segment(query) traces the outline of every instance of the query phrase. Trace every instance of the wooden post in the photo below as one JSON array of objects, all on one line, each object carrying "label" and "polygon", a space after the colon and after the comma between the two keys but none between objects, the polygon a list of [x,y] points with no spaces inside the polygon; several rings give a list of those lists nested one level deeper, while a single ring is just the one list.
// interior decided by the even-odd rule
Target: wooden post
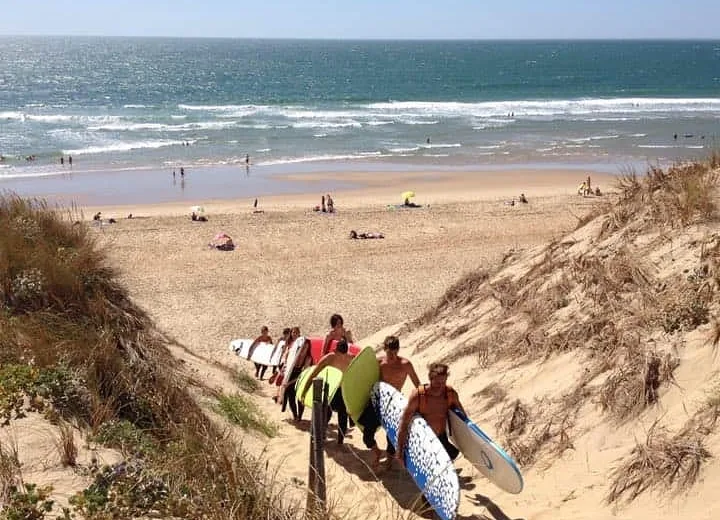
[{"label": "wooden post", "polygon": [[320,518],[324,511],[326,496],[325,469],[324,462],[325,416],[323,402],[323,381],[317,377],[313,382],[313,403],[312,412],[310,454],[307,512],[313,518]]}]

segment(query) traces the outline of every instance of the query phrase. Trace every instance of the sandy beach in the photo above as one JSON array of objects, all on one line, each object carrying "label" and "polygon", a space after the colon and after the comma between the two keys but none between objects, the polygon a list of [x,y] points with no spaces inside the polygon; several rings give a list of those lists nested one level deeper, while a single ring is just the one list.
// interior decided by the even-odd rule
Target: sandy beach
[{"label": "sandy beach", "polygon": [[[136,299],[157,319],[159,325],[196,351],[211,356],[225,349],[231,338],[252,336],[265,324],[276,335],[284,326],[297,325],[307,334],[324,334],[330,314],[340,312],[359,339],[390,325],[416,317],[466,271],[494,264],[509,250],[540,244],[572,228],[588,206],[603,198],[577,196],[576,189],[582,173],[504,172],[492,175],[407,174],[381,180],[377,175],[356,175],[353,181],[366,183],[366,188],[334,194],[337,213],[325,214],[311,210],[319,201],[323,179],[317,174],[318,190],[313,194],[261,197],[255,214],[250,200],[197,201],[205,208],[209,222],[191,222],[187,204],[177,203],[146,206],[84,207],[85,219],[100,210],[104,219],[114,217],[119,223],[98,227],[98,234]],[[225,254],[206,246],[219,231],[230,235],[238,248]],[[398,209],[388,205],[399,203],[400,191],[412,187],[422,208]],[[349,240],[350,231],[383,233],[383,240]],[[596,184],[607,189],[614,179],[596,174]],[[506,204],[522,192],[529,198],[529,204]],[[129,213],[141,218],[123,219]]]},{"label": "sandy beach", "polygon": [[[427,172],[384,177],[356,174],[353,181],[366,183],[363,189],[334,193],[337,213],[332,215],[311,211],[322,193],[323,175],[314,175],[319,189],[314,193],[260,198],[256,214],[249,200],[204,202],[209,222],[191,222],[187,204],[82,208],[86,218],[100,210],[104,218],[116,217],[117,224],[94,226],[98,239],[135,300],[149,313],[161,329],[185,347],[176,351],[208,384],[231,391],[234,386],[213,362],[251,372],[253,366],[228,352],[228,344],[233,338],[254,337],[265,324],[276,338],[284,326],[299,326],[305,335],[324,335],[331,313],[341,313],[361,345],[377,345],[404,322],[418,317],[466,272],[495,265],[511,250],[527,249],[561,236],[576,227],[578,217],[606,197],[581,197],[575,193],[583,172],[504,172],[493,175],[461,175]],[[358,518],[384,518],[397,514],[406,515],[418,493],[409,477],[400,468],[376,478],[365,465],[367,454],[359,435],[343,448],[328,447],[329,496],[338,512],[356,511]],[[299,429],[269,400],[274,388],[263,384],[256,401],[280,427],[280,434],[271,440],[251,434],[242,443],[267,456],[283,483],[303,481],[307,478],[307,424]],[[230,253],[209,249],[208,242],[221,230],[232,236],[237,248]],[[422,208],[396,209],[400,190],[412,187]],[[488,484],[466,463],[460,463],[470,484],[486,489]],[[350,240],[349,230],[384,233],[385,239]],[[613,176],[593,174],[594,183],[606,191],[612,186]],[[414,359],[422,379],[432,351]],[[469,410],[475,409],[471,392],[455,382]],[[529,204],[507,204],[522,192],[528,197]],[[503,509],[516,503],[516,498],[504,495]],[[470,512],[481,510],[467,503],[461,509]],[[141,218],[122,219],[128,211]]]}]

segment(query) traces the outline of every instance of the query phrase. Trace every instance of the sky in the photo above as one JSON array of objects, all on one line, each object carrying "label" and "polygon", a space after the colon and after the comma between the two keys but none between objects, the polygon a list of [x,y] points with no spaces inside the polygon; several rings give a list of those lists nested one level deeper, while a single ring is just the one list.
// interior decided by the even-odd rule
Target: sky
[{"label": "sky", "polygon": [[99,0],[0,0],[0,35],[87,35],[267,38],[389,39],[510,39],[683,38],[720,39],[720,0],[357,0]]}]

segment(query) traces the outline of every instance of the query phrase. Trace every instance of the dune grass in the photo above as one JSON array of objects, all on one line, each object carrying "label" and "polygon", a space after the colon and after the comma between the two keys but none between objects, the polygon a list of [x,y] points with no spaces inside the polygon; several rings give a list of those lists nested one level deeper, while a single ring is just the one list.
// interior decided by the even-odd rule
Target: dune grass
[{"label": "dune grass", "polygon": [[[672,384],[680,360],[673,347],[682,344],[682,335],[709,324],[708,345],[720,345],[720,320],[718,316],[720,296],[720,237],[716,232],[719,215],[720,154],[712,154],[707,160],[675,164],[665,168],[651,166],[643,176],[630,169],[620,174],[613,194],[602,197],[588,214],[580,218],[575,233],[528,255],[510,254],[496,270],[467,273],[409,328],[426,327],[418,343],[424,349],[439,341],[456,343],[455,348],[447,349],[441,361],[473,360],[484,370],[501,361],[517,365],[543,360],[558,354],[575,351],[586,370],[569,394],[529,404],[514,399],[491,388],[472,397],[486,399],[489,407],[504,403],[497,426],[502,441],[520,462],[528,465],[571,449],[575,419],[581,408],[599,406],[609,419],[618,422],[631,420],[661,401],[664,388]],[[655,464],[652,454],[681,455],[700,464],[705,460],[701,446],[688,437],[662,436],[658,430],[651,439],[629,457],[626,475],[637,471],[639,480],[647,469],[643,457]],[[649,259],[643,251],[667,251],[666,257],[676,254],[672,246],[691,233],[703,235],[687,245],[697,258],[697,265],[669,273],[659,273],[658,258]],[[458,323],[457,316],[470,313],[476,305],[482,308],[482,322],[450,328],[445,322]],[[615,494],[633,496],[633,482],[626,489],[619,483]],[[660,342],[665,347],[657,348],[656,338],[677,335],[677,341]],[[694,480],[691,466],[681,487]],[[672,272],[674,258],[666,262]],[[674,483],[657,476],[659,482]]]},{"label": "dune grass", "polygon": [[[112,468],[97,468],[96,483],[74,496],[74,512],[87,518],[134,517],[160,513],[166,517],[187,518],[289,519],[300,516],[300,509],[286,501],[263,463],[233,445],[226,434],[208,418],[190,393],[188,386],[201,384],[184,375],[181,364],[169,353],[168,342],[143,311],[134,304],[94,240],[93,235],[74,210],[52,208],[45,201],[23,199],[8,193],[0,197],[0,404],[0,421],[9,422],[31,411],[40,411],[56,421],[69,420],[97,441],[122,449],[128,459]],[[3,482],[23,483],[11,449],[0,449],[0,471]],[[72,428],[60,429],[58,447],[67,465],[77,464]],[[256,420],[258,426],[270,432],[270,426]],[[7,498],[10,487],[2,488]]]}]

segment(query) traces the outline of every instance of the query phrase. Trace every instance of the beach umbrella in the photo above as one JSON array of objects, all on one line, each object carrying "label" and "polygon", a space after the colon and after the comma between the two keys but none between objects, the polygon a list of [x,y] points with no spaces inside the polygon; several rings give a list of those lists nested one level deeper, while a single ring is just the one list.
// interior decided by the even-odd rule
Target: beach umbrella
[{"label": "beach umbrella", "polygon": [[413,198],[415,197],[415,192],[413,191],[406,191],[402,193],[401,196],[403,200]]},{"label": "beach umbrella", "polygon": [[204,207],[200,206],[193,206],[190,208],[192,212],[199,213],[203,213],[205,212]]}]

